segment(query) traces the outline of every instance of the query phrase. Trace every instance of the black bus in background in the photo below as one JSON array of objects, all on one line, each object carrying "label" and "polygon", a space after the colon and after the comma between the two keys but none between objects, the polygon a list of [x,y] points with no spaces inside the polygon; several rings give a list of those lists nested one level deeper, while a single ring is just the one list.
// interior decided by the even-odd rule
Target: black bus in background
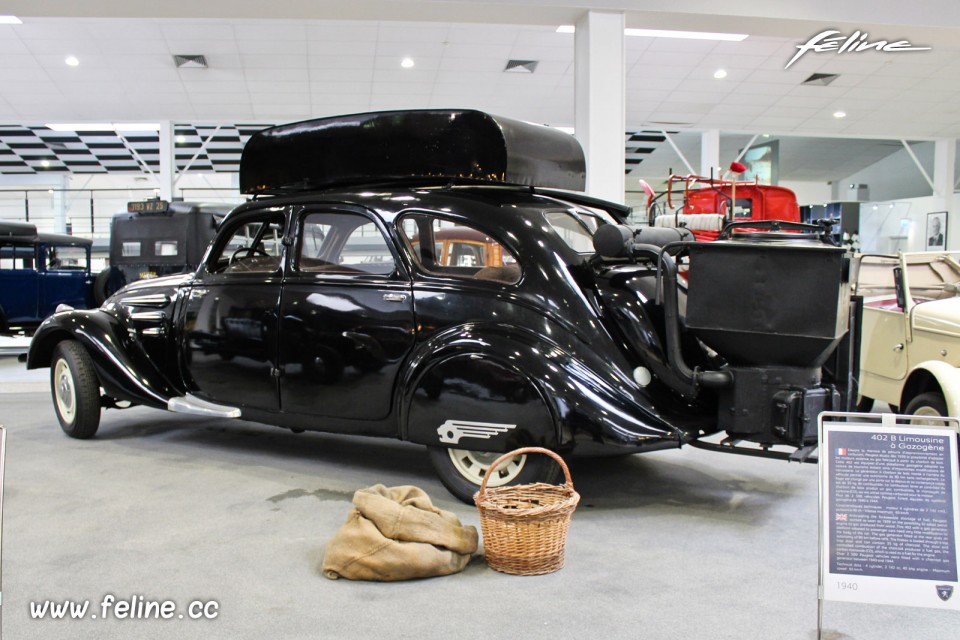
[{"label": "black bus in background", "polygon": [[94,287],[94,296],[98,304],[127,284],[138,280],[196,270],[208,245],[215,236],[219,223],[234,205],[161,200],[160,199],[128,202],[127,212],[115,214],[111,222],[109,266],[98,274]]}]

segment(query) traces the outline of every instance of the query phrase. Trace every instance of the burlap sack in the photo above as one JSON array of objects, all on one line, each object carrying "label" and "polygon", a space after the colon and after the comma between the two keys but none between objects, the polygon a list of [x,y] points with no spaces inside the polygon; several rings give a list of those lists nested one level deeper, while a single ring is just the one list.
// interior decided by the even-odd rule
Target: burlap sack
[{"label": "burlap sack", "polygon": [[391,581],[447,575],[461,571],[478,548],[478,535],[475,527],[462,525],[454,514],[434,507],[425,492],[414,486],[388,487],[378,485],[355,492],[353,500],[354,507],[345,523],[327,546],[322,565],[323,575],[331,579],[344,578],[359,580]]}]

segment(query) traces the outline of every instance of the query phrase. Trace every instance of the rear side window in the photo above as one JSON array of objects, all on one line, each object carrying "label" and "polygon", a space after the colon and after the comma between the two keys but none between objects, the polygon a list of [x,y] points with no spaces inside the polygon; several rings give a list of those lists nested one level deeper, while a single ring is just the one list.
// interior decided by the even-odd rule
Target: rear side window
[{"label": "rear side window", "polygon": [[594,253],[592,236],[596,229],[595,222],[592,218],[567,211],[555,211],[544,213],[545,217],[553,229],[570,248],[579,253]]},{"label": "rear side window", "polygon": [[10,270],[35,269],[34,261],[35,257],[35,248],[32,246],[0,245],[0,269]]},{"label": "rear side window", "polygon": [[372,220],[357,214],[338,212],[312,213],[305,216],[301,228],[301,239],[297,265],[300,271],[307,273],[391,275],[396,269],[394,257],[383,235]]},{"label": "rear side window", "polygon": [[468,225],[424,213],[412,213],[404,216],[398,221],[398,227],[405,243],[419,268],[430,274],[484,280],[513,284],[520,280],[521,269],[514,255],[496,239],[485,232]]}]

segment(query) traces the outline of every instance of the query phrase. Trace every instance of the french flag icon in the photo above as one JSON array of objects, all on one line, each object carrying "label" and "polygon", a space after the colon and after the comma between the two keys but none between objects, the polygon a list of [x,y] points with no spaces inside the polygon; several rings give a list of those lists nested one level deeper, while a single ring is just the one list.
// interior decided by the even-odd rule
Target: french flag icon
[{"label": "french flag icon", "polygon": [[841,456],[846,456],[848,452],[848,448],[837,448],[836,451],[836,455]]}]

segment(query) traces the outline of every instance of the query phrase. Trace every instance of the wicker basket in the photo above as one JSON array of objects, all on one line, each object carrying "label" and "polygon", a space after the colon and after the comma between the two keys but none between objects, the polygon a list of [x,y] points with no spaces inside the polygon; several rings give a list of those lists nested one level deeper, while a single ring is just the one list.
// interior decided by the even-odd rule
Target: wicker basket
[{"label": "wicker basket", "polygon": [[[570,519],[581,497],[574,490],[569,470],[562,458],[550,450],[537,447],[516,449],[500,457],[486,470],[479,492],[474,495],[474,501],[479,511],[486,558],[490,567],[501,572],[517,575],[536,575],[554,572],[563,567],[565,545]],[[492,472],[503,462],[516,455],[533,453],[551,456],[561,467],[565,476],[565,485],[555,485],[543,483],[499,487],[487,489],[486,484]]]}]

